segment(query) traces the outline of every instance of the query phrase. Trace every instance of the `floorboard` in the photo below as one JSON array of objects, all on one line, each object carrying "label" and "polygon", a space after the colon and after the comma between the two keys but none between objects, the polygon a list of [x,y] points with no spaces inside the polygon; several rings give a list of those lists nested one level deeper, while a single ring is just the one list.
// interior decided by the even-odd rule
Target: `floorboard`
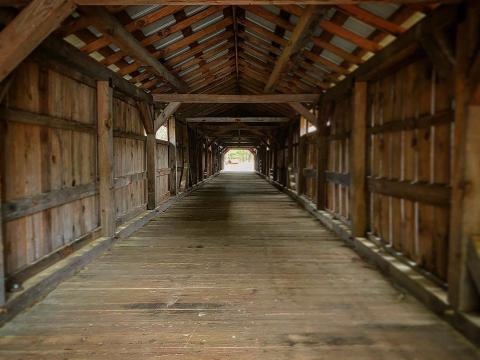
[{"label": "floorboard", "polygon": [[76,275],[61,284],[42,301],[0,329],[0,359],[182,359],[210,360],[221,359],[308,360],[331,359],[389,359],[479,359],[479,353],[461,335],[415,300],[394,287],[377,271],[363,261],[349,248],[288,197],[254,174],[223,173],[172,207],[126,239],[122,240]]}]

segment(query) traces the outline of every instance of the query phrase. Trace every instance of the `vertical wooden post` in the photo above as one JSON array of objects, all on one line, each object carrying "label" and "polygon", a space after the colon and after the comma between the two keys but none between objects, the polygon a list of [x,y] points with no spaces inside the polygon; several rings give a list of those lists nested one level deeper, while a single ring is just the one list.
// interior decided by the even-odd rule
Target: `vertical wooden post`
[{"label": "vertical wooden post", "polygon": [[350,175],[351,179],[350,188],[351,205],[352,227],[352,237],[361,237],[365,236],[367,226],[366,221],[367,208],[365,191],[366,141],[366,127],[367,105],[367,82],[356,82],[354,86],[353,113],[353,117],[351,134],[350,161]]},{"label": "vertical wooden post", "polygon": [[113,155],[113,117],[112,90],[108,81],[97,81],[97,103],[98,151],[97,149],[98,159],[99,191],[100,219],[102,230],[102,235],[107,237],[114,236],[115,232],[115,217],[114,190]]},{"label": "vertical wooden post", "polygon": [[207,145],[208,145],[205,139],[204,138],[202,147],[204,150],[204,160],[202,172],[202,179],[206,179],[208,176],[208,152]]},{"label": "vertical wooden post", "polygon": [[146,143],[147,180],[147,187],[148,191],[147,202],[147,209],[151,210],[155,209],[157,205],[156,202],[156,139],[155,134],[147,134]]},{"label": "vertical wooden post", "polygon": [[293,166],[293,126],[291,122],[290,122],[288,130],[288,140],[287,161],[287,172],[286,177],[287,175],[286,184],[287,188],[291,188],[291,178]]},{"label": "vertical wooden post", "polygon": [[2,121],[0,118],[0,306],[4,305],[6,301],[6,284],[5,280],[6,268],[6,259],[4,243],[4,225],[2,219],[2,188],[4,176],[5,166],[5,148],[6,126],[7,126],[6,121]]},{"label": "vertical wooden post", "polygon": [[307,145],[306,136],[300,136],[299,138],[298,151],[298,158],[297,181],[297,193],[299,196],[303,194],[305,190],[305,182],[304,169],[306,166],[306,147]]},{"label": "vertical wooden post", "polygon": [[278,151],[277,144],[275,143],[273,143],[272,152],[273,150],[273,173],[272,180],[274,181],[278,181]]},{"label": "vertical wooden post", "polygon": [[168,152],[169,162],[169,166],[171,171],[169,180],[170,184],[169,189],[171,194],[177,194],[177,157],[176,152],[177,154],[176,147],[176,128],[175,119],[171,116],[168,120],[168,127],[169,147]]},{"label": "vertical wooden post", "polygon": [[272,160],[271,162],[272,156],[272,151],[271,144],[268,148],[267,153],[267,158],[266,163],[267,165],[266,170],[267,170],[266,174],[269,180],[270,178],[271,180],[271,176]]},{"label": "vertical wooden post", "polygon": [[476,98],[474,88],[477,84],[471,84],[469,73],[470,60],[473,53],[472,44],[477,43],[468,35],[472,35],[470,29],[477,29],[478,25],[472,26],[478,20],[474,20],[475,13],[469,9],[467,13],[467,19],[457,27],[455,79],[455,116],[454,153],[452,177],[451,211],[450,222],[448,288],[449,301],[456,310],[463,311],[472,311],[479,305],[479,296],[473,280],[468,269],[468,244],[471,240],[471,236],[480,234],[480,224],[478,220],[480,216],[480,172],[478,166],[480,159],[480,96],[477,91]]},{"label": "vertical wooden post", "polygon": [[322,118],[323,110],[320,106],[317,115],[317,197],[316,201],[317,209],[325,209],[326,205],[326,175],[328,159],[328,143],[327,134],[326,119]]}]

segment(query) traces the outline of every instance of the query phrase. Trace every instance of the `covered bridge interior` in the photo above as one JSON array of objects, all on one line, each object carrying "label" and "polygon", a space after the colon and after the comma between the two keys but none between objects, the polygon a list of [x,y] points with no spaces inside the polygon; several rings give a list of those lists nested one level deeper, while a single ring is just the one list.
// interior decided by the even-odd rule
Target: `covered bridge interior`
[{"label": "covered bridge interior", "polygon": [[[480,5],[479,1],[361,0],[231,0],[4,0],[0,4],[0,284],[0,358],[15,359],[331,359],[479,359],[480,338]],[[253,172],[224,172],[227,151],[247,149],[254,162]]]}]

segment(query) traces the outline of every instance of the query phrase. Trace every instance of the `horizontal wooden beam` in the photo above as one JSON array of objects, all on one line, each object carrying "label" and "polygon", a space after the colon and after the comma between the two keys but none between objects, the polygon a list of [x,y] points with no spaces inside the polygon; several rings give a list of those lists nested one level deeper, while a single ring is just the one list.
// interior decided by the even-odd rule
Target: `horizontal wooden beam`
[{"label": "horizontal wooden beam", "polygon": [[287,117],[190,117],[185,119],[187,122],[196,123],[201,123],[205,122],[212,123],[260,123],[283,122],[287,122],[291,120]]},{"label": "horizontal wooden beam", "polygon": [[146,172],[139,172],[141,173],[136,173],[122,176],[117,178],[114,178],[114,189],[118,189],[124,187],[125,187],[135,182],[139,181],[143,181],[148,178]]},{"label": "horizontal wooden beam", "polygon": [[306,178],[315,178],[317,175],[317,169],[315,168],[304,168],[303,171],[303,176]]},{"label": "horizontal wooden beam", "polygon": [[3,221],[9,221],[55,207],[77,200],[92,196],[97,193],[97,187],[95,183],[92,183],[73,187],[68,187],[44,193],[42,193],[6,202],[2,206]]},{"label": "horizontal wooden beam", "polygon": [[384,195],[400,198],[408,199],[414,201],[422,202],[434,205],[445,206],[449,205],[451,191],[450,187],[445,185],[393,180],[382,178],[368,178],[368,188],[370,192],[383,194]]},{"label": "horizontal wooden beam", "polygon": [[159,102],[171,102],[194,103],[272,103],[279,103],[300,102],[313,103],[319,101],[319,94],[270,94],[248,95],[200,94],[153,94],[152,96],[154,101]]},{"label": "horizontal wooden beam", "polygon": [[333,183],[345,186],[350,186],[350,175],[351,174],[347,173],[326,172],[325,173],[325,177],[328,182],[333,182]]},{"label": "horizontal wooden beam", "polygon": [[39,114],[26,111],[6,108],[0,108],[0,118],[9,122],[16,122],[26,124],[35,125],[66,130],[79,131],[79,132],[96,133],[96,125],[94,124],[83,123],[78,121],[69,120],[48,115]]},{"label": "horizontal wooden beam", "polygon": [[397,120],[386,122],[366,129],[369,134],[379,134],[389,132],[394,132],[417,129],[428,128],[432,126],[436,126],[453,122],[454,120],[454,112],[450,110],[446,110],[432,115],[422,115],[417,118],[410,118],[403,120]]},{"label": "horizontal wooden beam", "polygon": [[[299,1],[295,0],[207,0],[203,1],[195,0],[151,0],[147,1],[143,0],[77,0],[76,2],[80,5],[147,5],[196,5],[200,4],[205,5],[298,5]],[[302,0],[301,4],[322,5],[353,4],[370,3],[384,3],[405,4],[428,3],[438,2],[438,0]],[[13,6],[14,4],[18,5],[18,3],[26,3],[26,0],[12,0],[7,2]],[[444,2],[450,2],[454,0],[447,0]]]},{"label": "horizontal wooden beam", "polygon": [[60,72],[76,70],[82,74],[94,80],[109,80],[116,91],[117,90],[135,99],[149,103],[153,102],[152,101],[151,95],[146,93],[141,89],[135,86],[111,70],[81,51],[60,38],[56,36],[50,35],[33,54],[35,58],[44,61],[48,64],[54,64],[56,69],[60,69]]}]

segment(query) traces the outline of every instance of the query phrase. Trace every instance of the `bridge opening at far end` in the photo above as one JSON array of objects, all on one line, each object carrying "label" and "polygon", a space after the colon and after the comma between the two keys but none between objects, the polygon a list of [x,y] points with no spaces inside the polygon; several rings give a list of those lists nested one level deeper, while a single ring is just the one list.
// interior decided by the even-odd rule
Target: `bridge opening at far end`
[{"label": "bridge opening at far end", "polygon": [[223,170],[229,172],[254,172],[254,160],[255,158],[254,151],[250,149],[231,148],[225,152],[223,165]]}]

